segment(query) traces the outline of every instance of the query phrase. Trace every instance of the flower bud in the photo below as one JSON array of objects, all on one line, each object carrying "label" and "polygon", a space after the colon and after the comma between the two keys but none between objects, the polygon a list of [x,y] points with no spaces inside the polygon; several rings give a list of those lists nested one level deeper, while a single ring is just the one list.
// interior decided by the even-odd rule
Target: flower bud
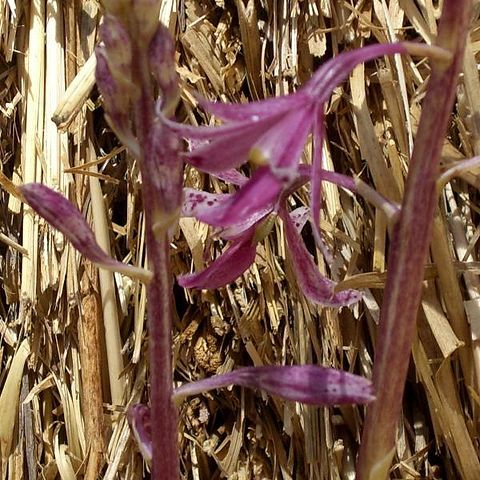
[{"label": "flower bud", "polygon": [[134,85],[131,78],[132,65],[132,47],[130,35],[124,24],[112,15],[106,15],[103,23],[101,27],[101,38],[104,42],[106,53],[106,58],[110,72],[117,84],[121,94],[132,100],[136,97],[139,88]]},{"label": "flower bud", "polygon": [[161,109],[167,117],[173,115],[179,98],[178,76],[175,69],[175,49],[173,39],[165,26],[159,23],[157,29],[149,47],[149,56],[150,68],[160,90],[161,100]]},{"label": "flower bud", "polygon": [[150,409],[148,406],[141,404],[137,404],[129,407],[127,414],[129,423],[141,453],[145,461],[151,466],[152,461],[152,445],[151,430]]},{"label": "flower bud", "polygon": [[238,385],[249,388],[258,389],[286,400],[295,401],[307,404],[329,406],[344,404],[369,403],[374,400],[373,387],[371,382],[365,378],[344,371],[313,365],[282,366],[274,365],[272,366],[244,367],[225,374],[217,375],[194,382],[187,383],[174,390],[173,398],[176,403],[187,397],[215,389],[222,388],[232,385]]},{"label": "flower bud", "polygon": [[97,47],[96,52],[96,57],[97,61],[95,74],[98,88],[103,97],[105,109],[108,111],[109,115],[114,117],[114,122],[117,126],[123,126],[124,122],[123,118],[127,113],[130,108],[130,103],[128,97],[128,91],[125,92],[124,85],[118,83],[112,74],[108,61],[107,55],[103,47]]},{"label": "flower bud", "polygon": [[131,123],[131,103],[130,98],[131,88],[123,83],[118,83],[113,76],[108,63],[107,54],[104,47],[96,47],[96,82],[99,90],[102,95],[107,120],[113,130],[121,140],[129,149],[132,153],[136,155],[138,150],[138,145],[133,135]]},{"label": "flower bud", "polygon": [[125,264],[110,257],[97,243],[93,232],[78,209],[67,199],[57,192],[42,184],[36,183],[22,185],[20,190],[29,205],[52,226],[61,232],[81,254],[96,264],[108,270],[122,273],[141,280],[147,283],[151,280],[152,276],[151,272],[140,268]]}]

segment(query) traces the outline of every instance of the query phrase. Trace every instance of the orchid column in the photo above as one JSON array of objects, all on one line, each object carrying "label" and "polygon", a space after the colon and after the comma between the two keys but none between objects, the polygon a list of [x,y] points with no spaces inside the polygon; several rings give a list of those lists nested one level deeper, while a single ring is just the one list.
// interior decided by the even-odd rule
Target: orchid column
[{"label": "orchid column", "polygon": [[[172,301],[172,284],[169,254],[170,235],[177,221],[181,208],[182,197],[183,163],[180,157],[180,140],[156,120],[156,110],[161,110],[166,117],[173,114],[178,98],[178,83],[175,71],[173,42],[165,28],[158,23],[160,3],[156,0],[140,0],[126,1],[110,0],[107,5],[107,12],[102,29],[103,46],[97,49],[97,84],[104,98],[105,110],[111,125],[117,135],[139,161],[141,171],[143,199],[146,224],[146,242],[149,261],[153,276],[147,288],[150,364],[151,430],[154,454],[152,467],[153,478],[171,480],[178,479],[177,413],[172,401],[173,386],[172,373],[172,350],[171,345],[173,308]],[[160,97],[156,100],[153,92],[158,89]]]}]

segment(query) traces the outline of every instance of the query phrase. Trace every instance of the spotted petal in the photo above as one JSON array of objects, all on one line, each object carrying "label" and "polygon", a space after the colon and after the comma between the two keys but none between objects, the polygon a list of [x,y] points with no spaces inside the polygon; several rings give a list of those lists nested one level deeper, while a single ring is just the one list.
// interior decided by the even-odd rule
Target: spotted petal
[{"label": "spotted petal", "polygon": [[263,217],[274,208],[282,191],[282,186],[267,167],[261,167],[253,174],[252,178],[233,195],[229,201],[221,203],[218,207],[213,208],[205,214],[199,215],[199,219],[213,226],[221,227],[225,228],[233,225],[252,224],[256,222]]},{"label": "spotted petal", "polygon": [[303,206],[296,209],[289,214],[294,226],[295,226],[296,230],[300,233],[308,220],[310,215],[310,210],[307,206]]},{"label": "spotted petal", "polygon": [[181,213],[182,217],[190,217],[201,218],[213,209],[232,199],[233,194],[215,194],[191,188],[183,188],[184,199]]}]

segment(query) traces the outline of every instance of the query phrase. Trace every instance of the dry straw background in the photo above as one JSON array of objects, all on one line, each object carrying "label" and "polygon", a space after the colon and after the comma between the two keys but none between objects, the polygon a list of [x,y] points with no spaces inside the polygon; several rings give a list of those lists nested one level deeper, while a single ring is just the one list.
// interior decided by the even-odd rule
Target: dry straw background
[{"label": "dry straw background", "polygon": [[[145,327],[145,288],[133,280],[95,269],[23,204],[14,185],[35,181],[53,186],[74,201],[90,221],[102,246],[122,261],[145,265],[144,224],[138,164],[119,144],[103,119],[101,99],[94,85],[92,55],[102,15],[102,4],[93,0],[0,0],[0,272],[0,478],[5,479],[137,479],[149,476],[132,438],[124,415],[127,404],[148,400],[147,333]],[[322,226],[336,262],[328,268],[317,254],[318,267],[346,286],[364,289],[364,301],[351,309],[326,309],[310,305],[298,290],[288,261],[281,221],[259,247],[255,266],[234,284],[214,292],[174,290],[178,311],[174,333],[175,380],[184,381],[230,370],[241,365],[320,363],[370,376],[378,316],[387,269],[388,231],[385,216],[363,201],[329,184],[326,188]],[[177,118],[194,124],[215,122],[195,106],[194,90],[212,99],[239,102],[284,94],[296,90],[322,62],[336,54],[368,43],[407,38],[432,43],[441,6],[431,0],[164,0],[160,16],[175,37],[183,95]],[[448,183],[440,193],[429,265],[425,269],[424,293],[409,374],[392,478],[479,479],[480,345],[478,178],[472,171]],[[261,393],[232,388],[190,399],[181,406],[179,435],[182,474],[185,479],[353,479],[355,458],[364,414],[363,407],[313,408],[264,397]],[[325,154],[329,168],[360,177],[394,201],[401,201],[409,158],[429,74],[428,61],[406,57],[385,59],[358,67],[334,93],[328,106]],[[480,22],[475,14],[457,99],[443,153],[443,165],[480,153],[480,85],[477,65],[480,47]],[[175,273],[203,268],[225,246],[194,219],[182,219],[171,249]],[[228,188],[220,182],[187,168],[186,184],[219,192]],[[306,189],[292,199],[292,207],[307,203]],[[307,144],[303,161],[310,162],[312,149]],[[314,248],[307,229],[305,239]]]}]

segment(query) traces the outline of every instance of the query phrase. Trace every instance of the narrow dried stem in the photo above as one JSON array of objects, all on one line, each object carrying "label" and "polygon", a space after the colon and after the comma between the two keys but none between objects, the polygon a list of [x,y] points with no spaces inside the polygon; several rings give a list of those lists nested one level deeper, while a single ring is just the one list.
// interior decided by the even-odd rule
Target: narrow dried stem
[{"label": "narrow dried stem", "polygon": [[[44,54],[44,36],[45,6],[44,1],[33,1],[30,7],[30,27],[26,66],[26,89],[25,93],[26,101],[25,111],[27,112],[25,123],[22,153],[22,179],[24,183],[39,181],[41,176],[37,166],[37,146],[43,127],[43,109],[44,97],[41,85],[43,84]],[[28,251],[28,257],[24,256],[22,262],[21,289],[23,300],[26,305],[34,301],[36,294],[36,282],[38,267],[38,223],[31,210],[28,208],[24,210],[22,235],[24,248]]]},{"label": "narrow dried stem", "polygon": [[[122,373],[124,367],[122,355],[122,342],[120,332],[114,277],[113,273],[104,269],[99,269],[99,278],[106,346],[108,365],[109,382],[112,402],[115,405],[122,405],[125,393],[125,380]],[[99,180],[94,177],[89,177],[89,181],[92,205],[92,213],[96,239],[98,244],[111,256],[110,247],[109,226],[108,226],[105,206]],[[89,152],[94,152],[92,144]]]},{"label": "narrow dried stem", "polygon": [[402,403],[402,398],[415,327],[415,321],[421,297],[423,272],[431,236],[432,222],[437,199],[436,182],[438,176],[440,155],[456,89],[457,79],[461,68],[471,6],[471,0],[445,0],[440,24],[437,45],[450,50],[454,55],[450,66],[433,61],[431,77],[414,148],[400,219],[394,230],[389,259],[389,269],[380,321],[379,339],[375,356],[374,379],[377,400],[368,408],[366,422],[363,434],[357,473],[359,480],[371,479],[380,480],[387,478],[395,448],[396,427]]}]

